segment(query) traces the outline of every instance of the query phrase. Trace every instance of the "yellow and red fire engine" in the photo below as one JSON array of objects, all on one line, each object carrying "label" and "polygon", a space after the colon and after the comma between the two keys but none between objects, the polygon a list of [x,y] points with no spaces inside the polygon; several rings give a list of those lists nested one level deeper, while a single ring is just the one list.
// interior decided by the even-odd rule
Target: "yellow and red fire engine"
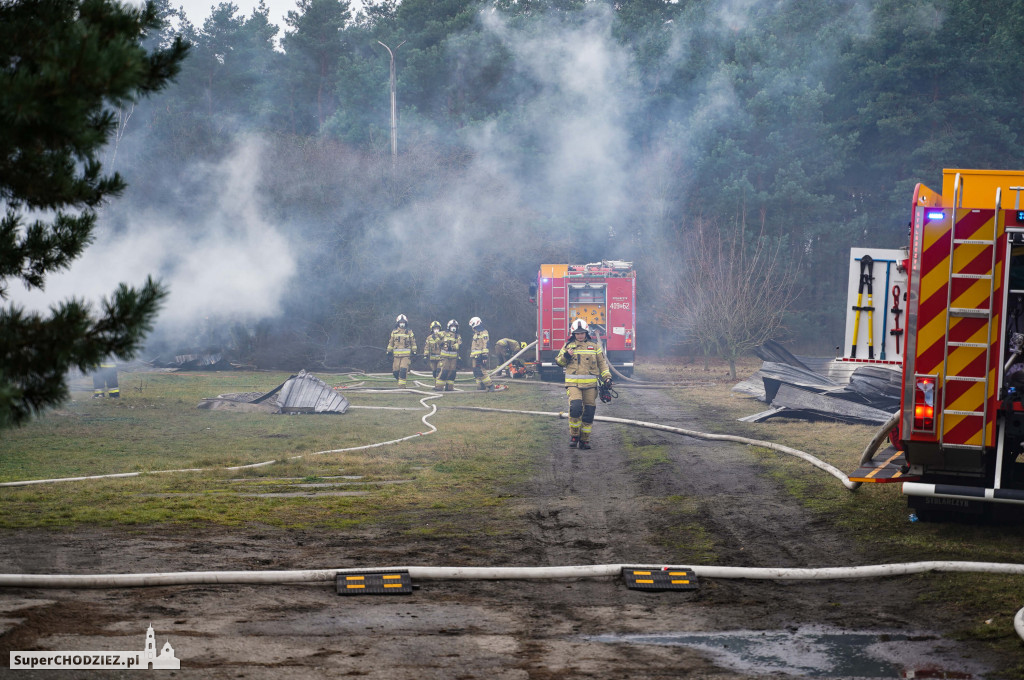
[{"label": "yellow and red fire engine", "polygon": [[542,379],[548,381],[562,381],[563,369],[555,363],[555,357],[567,340],[569,325],[577,318],[585,320],[590,327],[592,336],[599,338],[604,345],[606,358],[615,369],[627,377],[632,375],[636,349],[636,272],[631,262],[612,260],[579,265],[563,264],[541,264],[536,283],[530,285],[530,301],[537,305],[537,332],[536,363]]},{"label": "yellow and red fire engine", "polygon": [[1024,209],[1020,201],[1024,186],[1024,171],[946,169],[940,193],[918,183],[913,196],[907,290],[904,315],[905,338],[901,411],[890,439],[895,448],[886,472],[869,479],[862,469],[850,477],[855,481],[897,481],[919,517],[959,514],[1002,514],[1000,510],[1020,510],[1024,503],[1024,404]]}]

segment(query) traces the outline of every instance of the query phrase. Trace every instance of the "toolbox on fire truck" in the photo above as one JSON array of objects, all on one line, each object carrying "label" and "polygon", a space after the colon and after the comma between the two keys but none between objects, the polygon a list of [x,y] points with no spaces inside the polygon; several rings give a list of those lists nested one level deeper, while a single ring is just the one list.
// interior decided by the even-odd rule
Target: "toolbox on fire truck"
[{"label": "toolbox on fire truck", "polygon": [[541,264],[536,283],[530,285],[530,301],[537,304],[537,334],[536,361],[542,380],[561,381],[564,370],[553,361],[568,338],[568,328],[572,321],[578,318],[584,319],[590,327],[592,336],[599,337],[604,346],[606,357],[615,370],[628,377],[632,375],[636,350],[635,317],[636,274],[631,262],[605,260],[600,262],[581,265],[559,264]]},{"label": "toolbox on fire truck", "polygon": [[[920,517],[987,513],[1024,506],[1024,405],[1024,208],[1020,205],[1024,184],[1024,171],[944,170],[942,194],[918,183],[912,202],[909,274],[903,324],[905,335],[901,412],[889,437],[902,454],[903,492]],[[857,477],[863,468],[850,477],[855,481],[876,481]],[[892,448],[876,457],[881,460],[893,453]]]}]

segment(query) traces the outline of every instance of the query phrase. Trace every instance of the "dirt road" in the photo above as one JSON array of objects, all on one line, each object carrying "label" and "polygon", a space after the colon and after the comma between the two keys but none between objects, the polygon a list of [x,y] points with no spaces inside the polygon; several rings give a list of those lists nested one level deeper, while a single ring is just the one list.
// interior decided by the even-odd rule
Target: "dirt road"
[{"label": "dirt road", "polygon": [[[423,581],[409,597],[340,597],[326,585],[169,587],[115,590],[0,590],[0,646],[6,671],[9,650],[142,650],[146,626],[154,626],[158,649],[170,641],[182,665],[176,676],[191,678],[319,678],[353,676],[391,680],[597,678],[907,677],[909,671],[932,677],[982,678],[999,663],[979,643],[953,642],[941,636],[961,623],[947,610],[916,602],[921,579],[815,582],[704,580],[697,591],[648,593],[628,589],[616,578],[563,581]],[[517,490],[521,528],[512,538],[480,536],[473,546],[452,546],[435,539],[277,531],[135,534],[103,529],[67,534],[19,532],[0,535],[0,571],[7,573],[105,573],[452,564],[454,550],[477,566],[542,566],[648,562],[682,564],[703,550],[719,565],[803,567],[882,563],[885,556],[862,554],[828,522],[807,513],[767,476],[745,447],[598,422],[592,451],[569,450],[563,436],[552,442],[549,459],[524,489]],[[598,413],[701,429],[664,391],[623,389],[623,398]],[[625,454],[658,446],[648,466]],[[34,671],[17,677],[69,677],[66,671]],[[120,677],[121,671],[89,671],[75,677]]]}]

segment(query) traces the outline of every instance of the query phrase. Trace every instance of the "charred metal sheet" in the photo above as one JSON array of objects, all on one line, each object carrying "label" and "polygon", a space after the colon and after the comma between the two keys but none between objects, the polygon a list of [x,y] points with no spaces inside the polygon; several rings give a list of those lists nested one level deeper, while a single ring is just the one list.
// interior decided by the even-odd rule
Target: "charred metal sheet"
[{"label": "charred metal sheet", "polygon": [[771,408],[765,411],[740,418],[738,420],[742,422],[754,423],[761,422],[777,415],[789,416],[788,409],[781,407],[776,408]]},{"label": "charred metal sheet", "polygon": [[892,416],[891,412],[843,399],[836,398],[828,393],[816,392],[790,385],[782,384],[771,404],[774,407],[782,407],[796,411],[801,411],[824,418],[854,423],[884,424]]},{"label": "charred metal sheet", "polygon": [[812,370],[799,359],[775,341],[768,341],[753,350],[756,355],[764,361],[772,363],[785,364],[808,371]]},{"label": "charred metal sheet", "polygon": [[281,386],[277,398],[281,413],[345,413],[349,405],[347,399],[321,380],[303,370],[298,374],[292,377]]},{"label": "charred metal sheet", "polygon": [[766,361],[758,372],[748,380],[736,385],[732,390],[744,393],[771,404],[779,384],[791,384],[818,391],[826,391],[842,385],[827,377],[804,368],[786,364]]}]

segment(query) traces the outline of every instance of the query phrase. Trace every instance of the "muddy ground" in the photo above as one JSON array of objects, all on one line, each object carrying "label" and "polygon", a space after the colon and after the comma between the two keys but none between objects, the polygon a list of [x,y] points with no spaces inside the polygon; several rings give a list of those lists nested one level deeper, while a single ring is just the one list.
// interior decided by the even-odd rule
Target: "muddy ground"
[{"label": "muddy ground", "polygon": [[[916,677],[983,678],[1008,661],[992,657],[982,643],[944,638],[964,624],[951,609],[916,601],[928,579],[889,578],[871,581],[785,582],[704,579],[696,591],[651,593],[629,590],[615,577],[564,581],[422,581],[411,596],[339,597],[331,585],[159,587],[116,590],[0,589],[0,675],[7,675],[10,650],[139,650],[148,624],[156,630],[158,648],[169,640],[181,662],[181,670],[160,672],[185,678],[331,678],[351,676],[392,680],[599,678]],[[397,536],[252,529],[144,535],[93,529],[71,533],[9,532],[0,536],[0,573],[111,573],[210,570],[274,570],[397,565],[537,566],[659,562],[679,557],[662,539],[674,520],[656,509],[672,508],[666,497],[696,498],[700,528],[714,543],[717,565],[803,567],[885,563],[885,556],[864,554],[832,524],[808,513],[773,481],[744,447],[598,422],[592,451],[569,450],[562,438],[552,442],[548,460],[520,495],[525,524],[514,539],[482,536],[471,546]],[[623,389],[623,398],[598,413],[699,429],[701,425],[661,391]],[[631,469],[622,452],[625,437],[637,445],[667,445],[671,464],[644,472]],[[136,677],[126,671],[22,671],[16,677]]]}]

